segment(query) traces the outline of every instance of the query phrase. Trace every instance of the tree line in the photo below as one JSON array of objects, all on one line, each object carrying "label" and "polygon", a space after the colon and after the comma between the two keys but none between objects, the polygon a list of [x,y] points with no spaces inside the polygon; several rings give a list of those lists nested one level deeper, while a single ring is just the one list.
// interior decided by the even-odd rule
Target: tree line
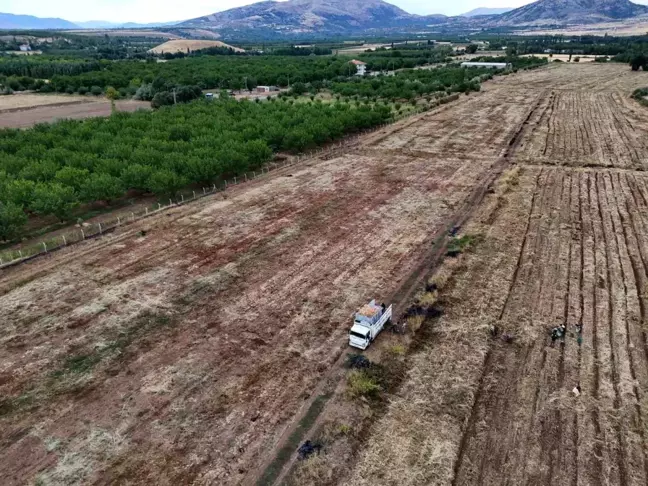
[{"label": "tree line", "polygon": [[402,100],[411,100],[424,95],[442,92],[451,93],[456,92],[479,91],[481,76],[492,76],[492,70],[481,68],[472,68],[466,69],[455,67],[440,68],[425,70],[406,70],[391,76],[382,75],[368,78],[356,78],[340,82],[332,82],[327,86],[333,93],[348,97],[359,97],[373,99],[381,99],[393,101]]},{"label": "tree line", "polygon": [[157,78],[176,85],[199,86],[203,89],[252,89],[258,85],[274,85],[285,87],[294,82],[307,82],[329,79],[348,73],[348,62],[351,58],[343,57],[260,56],[196,56],[159,63],[154,60],[144,61],[132,61],[102,62],[97,69],[89,69],[83,72],[71,74],[51,72],[48,83],[39,82],[34,78],[25,77],[20,81],[23,89],[36,89],[42,92],[79,93],[86,93],[94,88],[100,92],[111,86],[123,93],[133,95],[141,85],[153,83]]},{"label": "tree line", "polygon": [[123,197],[128,192],[170,195],[189,185],[208,185],[259,168],[279,151],[299,152],[336,139],[348,133],[370,128],[385,122],[390,117],[390,109],[384,106],[356,106],[345,103],[324,104],[320,102],[303,103],[275,100],[262,103],[224,98],[211,101],[203,100],[149,112],[117,113],[106,119],[100,118],[81,121],[69,120],[40,125],[28,130],[0,129],[0,241],[18,236],[30,215],[53,215],[62,220],[69,219],[77,206],[98,201],[110,202]]}]

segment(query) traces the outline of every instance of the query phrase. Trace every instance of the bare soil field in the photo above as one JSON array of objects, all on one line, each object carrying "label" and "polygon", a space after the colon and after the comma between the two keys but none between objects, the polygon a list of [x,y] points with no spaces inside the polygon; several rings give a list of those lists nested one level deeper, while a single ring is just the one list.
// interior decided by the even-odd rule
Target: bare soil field
[{"label": "bare soil field", "polygon": [[648,170],[648,111],[639,106],[625,93],[616,91],[604,92],[557,91],[552,95],[534,127],[522,141],[519,159],[525,158],[534,163],[543,163],[555,165],[629,168],[641,170]]},{"label": "bare soil field", "polygon": [[49,105],[58,105],[88,102],[95,101],[94,98],[84,97],[86,96],[60,95],[23,94],[22,94],[13,94],[15,95],[0,96],[0,113],[4,112],[23,109]]},{"label": "bare soil field", "polygon": [[[0,118],[0,128],[27,128],[39,123],[48,123],[63,119],[81,119],[95,117],[103,117],[111,115],[111,103],[107,100],[86,99],[82,100],[55,104],[51,106],[35,106],[4,112]],[[116,101],[117,110],[131,112],[140,109],[150,109],[150,103],[132,100]]]},{"label": "bare soil field", "polygon": [[[468,252],[446,260],[436,273],[445,275],[439,294],[444,314],[426,320],[403,361],[408,371],[378,418],[361,430],[362,448],[332,448],[318,459],[338,464],[334,476],[326,474],[291,484],[417,485],[424,484],[640,485],[648,481],[645,437],[648,354],[644,330],[648,248],[648,175],[628,169],[635,162],[597,167],[553,167],[531,150],[554,105],[554,124],[572,116],[573,125],[583,123],[568,106],[607,103],[599,123],[620,133],[642,116],[624,103],[632,87],[646,84],[625,66],[591,65],[559,66],[497,78],[478,93],[362,137],[360,143],[135,223],[99,240],[90,241],[0,272],[0,450],[5,484],[255,484],[307,407],[340,363],[352,312],[370,297],[396,304],[398,317],[410,301],[405,290],[422,268],[434,269],[434,242],[456,222],[471,218],[460,230],[480,242]],[[330,417],[345,406],[343,393],[336,393],[322,415]],[[395,340],[385,333],[367,354],[372,358]],[[548,331],[565,322],[568,335],[552,345]]]},{"label": "bare soil field", "polygon": [[[542,84],[550,93],[528,120],[509,159],[518,174],[502,177],[463,231],[483,237],[481,243],[471,252],[444,263],[437,273],[451,274],[440,294],[444,315],[424,323],[424,340],[409,359],[409,374],[381,420],[373,425],[371,436],[353,462],[354,467],[341,483],[361,486],[374,484],[397,485],[441,484],[464,485],[642,485],[648,483],[647,428],[648,351],[645,318],[648,277],[648,178],[642,165],[631,171],[623,147],[640,150],[639,138],[625,140],[616,150],[620,161],[584,168],[585,163],[568,164],[578,167],[549,167],[542,156],[536,163],[526,145],[543,125],[550,106],[561,125],[554,133],[574,134],[568,130],[592,130],[586,124],[590,119],[623,133],[631,132],[639,113],[628,110],[625,100],[631,90],[621,94],[614,88],[606,92],[607,82],[600,83],[599,94],[586,95],[577,83],[590,84],[591,67],[564,67],[537,72],[534,84],[551,72],[556,79]],[[587,108],[594,101],[604,111],[576,117],[578,107]],[[552,343],[551,330],[565,324],[566,335]],[[616,66],[620,86],[626,86],[626,74]],[[602,79],[612,73],[612,66],[599,71]],[[552,156],[561,157],[559,147]]]},{"label": "bare soil field", "polygon": [[168,53],[195,51],[212,47],[224,47],[232,49],[236,52],[245,52],[244,50],[219,41],[211,40],[170,40],[148,51],[157,54]]},{"label": "bare soil field", "polygon": [[[380,143],[398,148],[401,132],[431,123],[440,139],[448,141],[448,133],[462,130],[454,120],[464,120],[465,129],[484,133],[483,141],[499,144],[505,130],[512,138],[538,96],[528,96],[525,101],[508,99],[509,84],[501,84],[476,95],[484,116],[475,123],[473,103],[450,104],[367,136],[357,148],[280,171],[267,179],[239,186],[220,197],[208,198],[134,224],[121,232],[3,272],[0,276],[0,306],[5,324],[0,331],[1,463],[7,485],[39,480],[45,484],[237,484],[255,481],[256,467],[269,455],[319,382],[346,349],[346,335],[352,312],[369,297],[389,300],[417,268],[431,245],[431,236],[442,231],[475,192],[497,173],[501,158],[497,149],[465,158],[473,143],[445,145],[445,153],[437,155],[438,146],[382,151]],[[503,117],[502,103],[509,126],[492,129]],[[524,81],[521,76],[508,78],[511,85]]]}]

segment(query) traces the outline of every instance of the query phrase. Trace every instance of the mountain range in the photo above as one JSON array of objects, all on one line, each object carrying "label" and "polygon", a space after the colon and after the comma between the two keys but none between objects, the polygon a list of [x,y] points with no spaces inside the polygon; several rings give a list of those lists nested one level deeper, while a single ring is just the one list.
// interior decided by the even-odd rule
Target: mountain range
[{"label": "mountain range", "polygon": [[648,14],[648,6],[633,3],[628,0],[540,0],[516,9],[477,9],[458,17],[447,17],[440,15],[422,16],[411,14],[382,0],[290,0],[282,2],[265,1],[190,20],[179,24],[186,27],[197,27],[240,32],[247,31],[269,30],[278,33],[318,33],[324,30],[328,35],[406,27],[426,27],[443,24],[476,28],[527,25],[560,25],[604,22],[630,18]]},{"label": "mountain range", "polygon": [[540,0],[498,16],[495,22],[499,25],[514,25],[518,26],[529,25],[556,24],[584,24],[619,20],[636,17],[643,15],[648,15],[648,6],[633,3],[628,0]]},{"label": "mountain range", "polygon": [[502,14],[515,9],[511,8],[485,8],[477,8],[465,13],[460,15],[460,17],[468,17],[483,16],[487,15],[489,16]]},{"label": "mountain range", "polygon": [[383,29],[429,23],[439,23],[445,21],[446,17],[441,15],[435,15],[424,17],[411,14],[393,5],[381,0],[291,0],[283,2],[264,1],[187,21],[179,25],[186,27],[199,27],[203,28],[245,30],[252,29],[267,29],[295,33],[324,29],[328,32],[337,33],[373,29]]},{"label": "mountain range", "polygon": [[0,29],[68,29],[79,28],[75,24],[66,20],[58,18],[43,18],[27,15],[17,15],[4,13],[0,13]]},{"label": "mountain range", "polygon": [[648,21],[648,6],[633,3],[628,0],[540,0],[516,9],[501,9],[479,8],[457,17],[448,17],[441,15],[415,15],[382,0],[288,0],[284,1],[264,1],[181,22],[146,24],[125,23],[121,24],[99,21],[73,23],[62,19],[45,19],[24,15],[0,14],[0,29],[64,29],[87,28],[152,28],[172,25],[184,28],[212,29],[222,33],[241,36],[252,34],[256,36],[307,35],[323,37],[334,35],[394,32],[410,29],[422,29],[432,26],[442,26],[465,27],[469,29],[509,26],[556,25],[581,24],[621,20],[645,15]]}]

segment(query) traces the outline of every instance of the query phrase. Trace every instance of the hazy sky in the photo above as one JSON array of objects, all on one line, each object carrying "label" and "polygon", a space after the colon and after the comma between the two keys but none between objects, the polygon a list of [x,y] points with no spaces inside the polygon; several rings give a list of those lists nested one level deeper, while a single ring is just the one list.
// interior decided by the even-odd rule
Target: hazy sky
[{"label": "hazy sky", "polygon": [[[0,0],[0,12],[7,13],[35,15],[41,17],[58,17],[73,21],[102,20],[120,22],[156,22],[184,20],[256,2],[251,0],[80,0]],[[423,14],[441,13],[448,15],[457,15],[478,7],[517,7],[528,3],[532,0],[455,0],[451,2],[439,0],[391,0],[390,2],[412,13]],[[648,0],[640,0],[636,3],[648,3]]]}]

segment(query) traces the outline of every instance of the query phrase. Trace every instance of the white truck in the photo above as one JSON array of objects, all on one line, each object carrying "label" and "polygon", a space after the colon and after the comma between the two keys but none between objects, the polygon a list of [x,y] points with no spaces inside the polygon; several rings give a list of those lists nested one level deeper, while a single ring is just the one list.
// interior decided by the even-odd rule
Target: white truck
[{"label": "white truck", "polygon": [[373,299],[370,303],[362,307],[359,311],[355,313],[353,326],[349,332],[349,345],[360,349],[365,350],[381,331],[392,316],[392,306],[378,305]]}]

